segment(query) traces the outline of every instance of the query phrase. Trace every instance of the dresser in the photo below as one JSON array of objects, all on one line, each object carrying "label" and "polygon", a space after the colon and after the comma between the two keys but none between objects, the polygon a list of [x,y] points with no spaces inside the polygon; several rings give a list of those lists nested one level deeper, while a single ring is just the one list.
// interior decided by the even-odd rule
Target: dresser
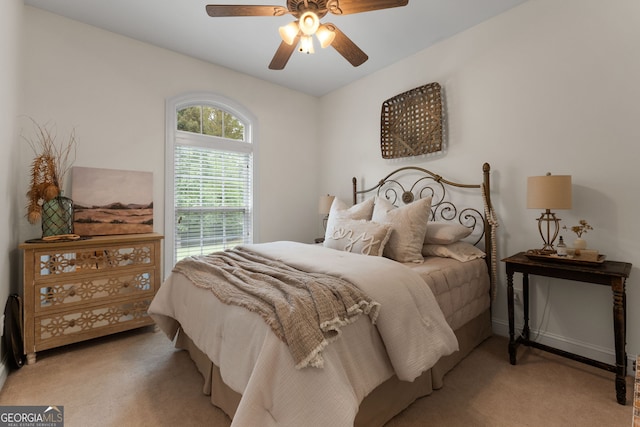
[{"label": "dresser", "polygon": [[36,363],[36,352],[64,345],[153,324],[147,309],[161,283],[161,234],[150,233],[112,236],[98,236],[72,241],[46,242],[28,242],[20,245],[23,255],[23,310],[24,351],[27,356],[27,364]]}]

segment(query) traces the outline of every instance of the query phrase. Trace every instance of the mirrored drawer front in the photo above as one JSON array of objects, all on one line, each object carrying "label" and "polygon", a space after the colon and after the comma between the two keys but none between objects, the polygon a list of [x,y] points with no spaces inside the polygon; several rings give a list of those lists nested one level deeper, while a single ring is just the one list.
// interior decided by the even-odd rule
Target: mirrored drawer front
[{"label": "mirrored drawer front", "polygon": [[61,341],[57,338],[70,338],[75,335],[79,336],[86,335],[100,336],[104,334],[103,330],[111,329],[109,333],[139,326],[153,323],[147,312],[151,299],[142,300],[92,308],[40,317],[35,318],[35,339],[37,348],[46,348],[45,343],[50,340]]},{"label": "mirrored drawer front", "polygon": [[106,277],[102,276],[90,276],[62,282],[58,280],[54,283],[36,284],[35,301],[35,312],[43,312],[49,310],[71,307],[75,305],[104,301],[125,296],[132,298],[142,297],[146,294],[153,295],[155,279],[153,271],[140,271],[133,273],[125,273]]},{"label": "mirrored drawer front", "polygon": [[63,248],[35,251],[35,279],[50,277],[53,275],[86,273],[98,270],[116,269],[125,267],[149,265],[153,263],[155,255],[153,242],[139,244],[106,246],[98,248],[64,249]]}]

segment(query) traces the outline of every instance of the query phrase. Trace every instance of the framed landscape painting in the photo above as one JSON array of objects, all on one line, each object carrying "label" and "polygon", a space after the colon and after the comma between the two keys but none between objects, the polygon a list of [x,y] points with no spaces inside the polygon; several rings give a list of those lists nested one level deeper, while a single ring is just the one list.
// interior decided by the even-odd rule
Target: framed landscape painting
[{"label": "framed landscape painting", "polygon": [[72,192],[71,197],[74,204],[74,232],[82,236],[148,233],[153,232],[153,173],[147,172],[81,167],[72,167]]}]

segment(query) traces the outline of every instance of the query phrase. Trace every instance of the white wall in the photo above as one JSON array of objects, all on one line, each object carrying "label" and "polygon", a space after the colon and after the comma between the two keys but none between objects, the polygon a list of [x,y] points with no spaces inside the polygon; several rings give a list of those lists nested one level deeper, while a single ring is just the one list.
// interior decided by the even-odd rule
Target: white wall
[{"label": "white wall", "polygon": [[[585,236],[590,245],[611,259],[632,262],[635,266],[627,283],[628,325],[628,354],[640,353],[640,312],[634,308],[640,304],[640,233],[636,216],[640,207],[637,190],[640,129],[638,125],[640,90],[640,3],[636,0],[562,0],[533,0],[321,99],[323,148],[321,190],[349,199],[351,176],[364,177],[369,188],[387,172],[407,163],[431,169],[461,181],[481,182],[481,164],[488,161],[492,167],[493,200],[501,222],[499,231],[500,257],[542,245],[535,221],[541,212],[526,209],[526,177],[548,173],[573,175],[574,187],[573,210],[557,212],[564,224],[573,225],[582,217],[596,228]],[[534,291],[532,326],[541,329],[544,341],[613,363],[612,298],[609,288],[531,277]],[[449,143],[444,155],[387,162],[381,158],[379,144],[381,102],[397,94],[433,81],[441,82],[445,93]],[[500,290],[493,308],[495,332],[507,334],[504,266],[500,266]],[[542,313],[548,297],[549,302],[545,318]],[[573,236],[563,233],[570,243]]]},{"label": "white wall", "polygon": [[[162,233],[164,225],[164,190],[165,100],[185,92],[208,91],[217,93],[240,104],[259,119],[256,139],[259,153],[257,168],[259,189],[257,227],[257,241],[286,240],[312,241],[316,236],[319,164],[315,137],[301,139],[298,135],[317,135],[317,98],[286,89],[254,78],[67,19],[35,8],[25,7],[24,74],[24,105],[21,112],[41,123],[56,124],[60,141],[66,141],[71,130],[75,128],[78,142],[76,166],[148,171],[154,172],[154,230]],[[20,194],[24,194],[28,187],[28,166],[34,155],[26,143],[22,145],[20,167],[21,171]],[[20,240],[40,236],[41,230],[22,219],[20,223]],[[25,117],[21,122],[25,134],[29,136],[33,128]],[[65,181],[66,191],[70,191],[70,178]],[[302,116],[299,111],[310,111]]]},{"label": "white wall", "polygon": [[[21,0],[8,0],[0,2],[0,64],[4,64],[0,68],[0,146],[3,154],[0,158],[0,168],[3,172],[0,176],[0,204],[3,208],[0,212],[0,303],[3,310],[9,294],[18,290],[18,259],[17,246],[19,241],[17,231],[15,226],[19,212],[20,201],[16,189],[18,178],[18,170],[17,163],[19,156],[16,120],[19,108],[19,63],[18,59],[20,30],[22,21],[23,4]],[[0,389],[4,383],[7,373],[5,366],[5,349],[2,341],[0,354],[2,358],[0,362]],[[0,323],[0,331],[4,325]]]},{"label": "white wall", "polygon": [[[433,169],[461,181],[479,181],[482,161],[492,163],[493,200],[500,218],[500,257],[541,244],[534,220],[540,213],[525,209],[525,177],[549,172],[574,175],[574,209],[558,213],[570,225],[585,217],[596,229],[586,236],[590,245],[611,258],[640,265],[639,236],[635,218],[639,205],[635,190],[638,174],[634,166],[639,153],[639,86],[640,3],[635,0],[563,0],[534,0],[362,80],[326,96],[320,100],[218,67],[28,7],[25,8],[23,104],[19,111],[41,122],[55,122],[62,137],[75,126],[79,141],[77,165],[153,171],[155,176],[156,232],[163,230],[164,99],[184,92],[210,90],[237,101],[259,118],[260,241],[283,239],[310,241],[317,233],[317,195],[329,192],[349,199],[351,176],[366,177],[368,185],[399,165],[414,164]],[[611,294],[603,287],[532,277],[535,294],[532,326],[542,328],[542,338],[592,357],[612,361]],[[385,99],[434,80],[442,83],[445,93],[448,137],[446,153],[439,156],[398,161],[383,161],[379,149],[380,105]],[[640,312],[632,309],[640,300],[640,273],[635,266],[627,285],[628,307],[627,351],[632,354],[640,353]],[[22,144],[17,183],[9,176],[10,194],[23,196],[28,186],[27,171],[33,154]],[[19,223],[19,241],[40,235],[37,227],[28,225],[20,212],[21,198],[8,210],[11,224]],[[505,285],[501,267],[501,284],[493,312],[496,332],[506,333]],[[16,12],[3,1],[2,19],[13,25]],[[10,127],[0,127],[8,139],[14,133]],[[15,158],[1,160],[15,169]],[[3,98],[0,109],[13,109]],[[315,112],[301,117],[295,114],[303,110]],[[0,233],[16,233],[0,225]],[[296,135],[318,135],[302,140]],[[28,120],[19,123],[28,131]],[[15,239],[4,250],[17,246]],[[542,315],[548,297],[547,315]]]}]

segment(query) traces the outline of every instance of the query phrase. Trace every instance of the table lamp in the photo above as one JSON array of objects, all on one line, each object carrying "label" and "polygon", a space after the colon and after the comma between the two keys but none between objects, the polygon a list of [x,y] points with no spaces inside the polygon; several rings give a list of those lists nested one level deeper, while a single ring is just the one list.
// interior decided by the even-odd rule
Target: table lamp
[{"label": "table lamp", "polygon": [[328,195],[321,196],[319,200],[319,214],[323,216],[323,227],[326,231],[326,229],[328,218],[333,201],[336,196]]},{"label": "table lamp", "polygon": [[548,254],[555,253],[553,244],[559,232],[560,227],[559,225],[560,219],[550,210],[565,209],[571,209],[572,203],[572,184],[570,175],[552,175],[548,173],[544,176],[538,176],[528,177],[527,184],[527,208],[532,209],[544,209],[544,211],[538,219],[538,225],[539,231],[544,243],[543,247],[536,252],[543,254]]}]

